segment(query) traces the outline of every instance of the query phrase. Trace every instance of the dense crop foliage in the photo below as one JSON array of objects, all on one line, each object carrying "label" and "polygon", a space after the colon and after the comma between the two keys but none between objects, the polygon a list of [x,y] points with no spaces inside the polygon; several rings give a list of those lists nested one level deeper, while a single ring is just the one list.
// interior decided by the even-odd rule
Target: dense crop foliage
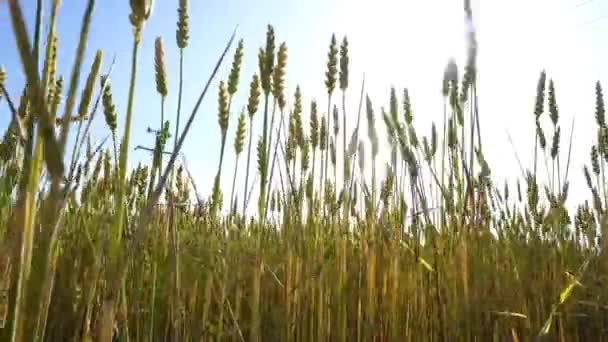
[{"label": "dense crop foliage", "polygon": [[[593,141],[590,166],[583,169],[592,199],[569,213],[565,204],[568,196],[570,168],[570,140],[564,145],[555,84],[544,71],[539,77],[535,108],[531,108],[530,125],[535,128],[534,164],[521,177],[515,174],[508,184],[496,184],[483,153],[477,91],[477,42],[474,29],[468,32],[466,65],[461,69],[452,61],[446,67],[443,88],[444,118],[425,135],[415,128],[416,115],[408,90],[391,89],[389,104],[374,104],[362,84],[356,113],[346,106],[349,83],[349,41],[332,35],[327,54],[323,99],[306,99],[304,88],[289,94],[285,84],[288,62],[288,45],[278,42],[273,26],[268,26],[265,43],[256,53],[232,34],[192,112],[182,109],[183,60],[188,57],[189,23],[188,0],[178,1],[176,47],[179,51],[177,83],[167,73],[164,38],[156,39],[154,56],[138,55],[146,22],[153,13],[153,0],[131,0],[132,65],[127,108],[116,108],[112,86],[112,66],[100,50],[90,67],[82,64],[95,1],[88,0],[70,75],[58,75],[56,19],[60,0],[50,0],[48,32],[41,32],[42,1],[38,1],[34,39],[28,34],[19,0],[7,1],[23,70],[0,70],[0,114],[13,116],[0,145],[0,340],[25,341],[117,340],[184,341],[522,341],[543,338],[553,341],[608,341],[608,189],[605,176],[608,159],[608,133],[601,84],[596,85],[597,138]],[[212,96],[217,102],[220,156],[211,194],[201,197],[185,163],[177,157],[202,102]],[[128,170],[131,122],[136,112],[137,74],[155,72],[160,118],[149,162]],[[110,139],[98,145],[90,144],[91,124],[102,113]],[[23,71],[27,80],[19,97],[5,91],[12,75]],[[258,71],[253,75],[240,75],[243,58],[257,58]],[[229,75],[217,75],[218,67],[233,55]],[[164,104],[174,92],[179,97],[176,112]],[[468,0],[464,1],[464,19],[472,25],[473,15]],[[155,61],[153,69],[139,67],[142,57]],[[234,170],[226,170],[225,158],[235,158]],[[221,178],[231,177],[232,188],[222,188]],[[243,178],[246,191],[238,192],[236,178]],[[247,94],[246,103],[237,103],[237,91]],[[254,132],[253,120],[262,122],[262,132]],[[388,161],[380,153],[380,145],[388,147]],[[119,110],[125,110],[124,122],[116,122]],[[242,79],[250,86],[241,90]]]}]

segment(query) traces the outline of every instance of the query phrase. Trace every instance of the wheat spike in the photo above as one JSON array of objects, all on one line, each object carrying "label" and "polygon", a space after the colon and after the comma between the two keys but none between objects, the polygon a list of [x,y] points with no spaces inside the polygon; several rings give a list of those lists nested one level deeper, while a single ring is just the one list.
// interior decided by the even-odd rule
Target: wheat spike
[{"label": "wheat spike", "polygon": [[287,59],[287,47],[284,41],[279,48],[277,60],[277,64],[274,70],[272,77],[272,92],[281,110],[285,108],[286,103],[284,91],[285,85],[285,78]]},{"label": "wheat spike", "polygon": [[349,61],[348,42],[347,37],[344,37],[340,49],[340,58],[339,62],[340,66],[339,78],[340,82],[340,87],[343,91],[348,88],[349,80]]},{"label": "wheat spike", "polygon": [[331,40],[329,51],[328,53],[327,70],[325,74],[326,78],[325,84],[328,94],[332,94],[334,90],[336,85],[337,77],[338,69],[337,71],[338,57],[338,52],[337,43],[336,39],[335,34],[333,34]]},{"label": "wheat spike", "polygon": [[176,38],[177,46],[181,49],[187,48],[189,37],[189,23],[188,4],[188,0],[179,0],[178,13],[178,18],[176,34]]},{"label": "wheat spike", "polygon": [[258,109],[259,103],[259,98],[261,94],[260,91],[260,84],[258,75],[254,74],[251,81],[250,85],[250,89],[247,108],[250,119],[251,120]]},{"label": "wheat spike", "polygon": [[161,37],[157,37],[155,41],[155,71],[156,87],[157,91],[162,97],[166,97],[168,93],[167,76],[166,72],[165,57],[163,41]]},{"label": "wheat spike", "polygon": [[235,52],[229,77],[228,82],[228,92],[231,97],[237,92],[243,55],[244,44],[242,38],[239,42]]},{"label": "wheat spike", "polygon": [[241,113],[238,120],[236,133],[234,145],[235,151],[235,153],[238,157],[243,150],[245,140],[246,132],[246,117],[244,112],[241,112]]},{"label": "wheat spike", "polygon": [[102,53],[99,49],[96,54],[95,59],[85,85],[78,111],[78,118],[82,119],[86,116],[92,97],[94,88],[99,71],[101,66],[102,58]]}]

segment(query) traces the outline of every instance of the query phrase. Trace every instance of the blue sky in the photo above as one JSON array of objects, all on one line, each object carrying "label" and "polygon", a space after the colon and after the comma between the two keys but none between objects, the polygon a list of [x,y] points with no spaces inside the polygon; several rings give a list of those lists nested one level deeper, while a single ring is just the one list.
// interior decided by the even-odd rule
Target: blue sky
[{"label": "blue sky", "polygon": [[[233,106],[238,111],[244,105],[250,79],[257,67],[257,50],[263,44],[266,25],[270,22],[275,28],[278,43],[286,40],[289,51],[287,81],[291,100],[296,84],[301,85],[305,101],[305,114],[311,99],[318,99],[321,109],[327,106],[323,84],[326,54],[331,34],[348,35],[351,47],[351,86],[348,92],[348,106],[354,122],[361,78],[366,73],[367,90],[377,108],[388,103],[388,92],[391,86],[409,88],[413,99],[417,126],[424,132],[429,132],[431,122],[441,120],[442,102],[439,92],[445,64],[452,55],[462,64],[464,53],[464,28],[461,0],[374,0],[297,0],[190,0],[190,43],[185,52],[185,68],[184,115],[188,115],[230,33],[239,24],[238,36],[245,41],[245,53],[239,92]],[[529,165],[533,140],[532,110],[538,73],[544,68],[555,79],[564,128],[569,131],[570,119],[576,118],[572,180],[575,187],[583,187],[580,164],[587,161],[593,124],[594,84],[596,80],[608,81],[606,35],[608,31],[608,2],[601,0],[516,0],[510,1],[473,1],[480,46],[479,53],[481,122],[487,157],[499,180],[519,171],[505,131],[509,130],[524,165]],[[176,0],[157,0],[152,16],[145,26],[142,47],[140,51],[132,146],[152,144],[153,137],[145,132],[147,126],[158,126],[160,100],[155,90],[153,61],[154,39],[161,35],[165,43],[169,75],[168,117],[173,119],[176,108],[178,51],[175,44]],[[129,7],[127,0],[97,0],[81,82],[82,87],[96,49],[104,50],[103,70],[107,70],[114,53],[117,59],[112,79],[121,124],[125,111],[132,37],[128,19]],[[208,195],[217,166],[220,136],[216,116],[217,79],[195,122],[184,151],[201,192]],[[59,73],[68,79],[86,0],[62,0],[59,17]],[[5,5],[0,5],[0,62],[8,71],[8,90],[15,101],[18,97],[23,81]],[[229,190],[233,165],[232,142],[237,113],[232,113],[228,149],[223,182]],[[106,136],[102,115],[98,113],[93,138],[100,139]],[[35,0],[22,1],[32,25]],[[6,127],[8,112],[3,102],[0,106],[0,127]],[[130,156],[133,163],[149,157],[139,150]],[[219,76],[227,77],[232,51]],[[588,198],[584,187],[575,197]]]}]

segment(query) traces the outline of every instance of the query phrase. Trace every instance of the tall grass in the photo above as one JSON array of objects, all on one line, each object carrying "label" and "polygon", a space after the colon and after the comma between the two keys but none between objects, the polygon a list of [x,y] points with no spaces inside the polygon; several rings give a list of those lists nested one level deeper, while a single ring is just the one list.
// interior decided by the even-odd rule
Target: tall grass
[{"label": "tall grass", "polygon": [[[0,340],[118,340],[355,341],[432,341],[509,340],[608,341],[608,293],[606,289],[608,266],[608,203],[605,169],[608,158],[608,134],[601,83],[595,84],[597,132],[583,173],[591,198],[569,213],[566,205],[570,181],[572,131],[567,142],[557,97],[559,87],[544,70],[540,75],[530,128],[536,134],[532,167],[503,185],[495,183],[481,138],[482,113],[478,110],[475,30],[468,31],[466,64],[461,69],[450,60],[443,81],[444,118],[425,135],[415,128],[416,110],[408,89],[391,89],[387,105],[372,102],[362,83],[359,97],[349,97],[349,40],[331,36],[324,86],[326,99],[305,99],[305,89],[296,87],[290,107],[286,101],[287,43],[275,47],[276,31],[268,25],[265,45],[257,53],[259,71],[251,77],[246,103],[237,103],[242,58],[255,58],[240,40],[235,50],[230,73],[218,82],[218,120],[221,136],[220,158],[210,197],[201,199],[186,164],[176,160],[201,105],[236,37],[231,35],[184,126],[181,130],[184,51],[188,44],[188,0],[179,1],[176,37],[180,60],[173,151],[165,152],[171,121],[164,104],[171,92],[162,36],[156,39],[153,69],[138,69],[142,31],[154,8],[151,0],[130,0],[133,39],[132,64],[125,121],[119,128],[109,69],[99,50],[78,98],[83,57],[96,1],[88,0],[65,96],[62,76],[56,74],[58,0],[52,1],[45,51],[41,51],[43,4],[38,0],[34,41],[30,43],[20,3],[12,0],[9,9],[23,70],[0,70],[0,108],[11,116],[0,146]],[[128,169],[131,123],[134,116],[138,73],[155,73],[160,102],[160,122],[150,164]],[[90,129],[100,101],[111,143],[90,144]],[[21,72],[27,77],[21,97],[16,102],[6,90],[12,74]],[[225,145],[234,135],[234,170],[222,167],[231,150]],[[263,126],[253,152],[254,120],[261,120]],[[385,138],[391,155],[387,163],[378,152]],[[222,190],[219,179],[228,171],[233,187]],[[473,25],[471,6],[464,1],[464,18]],[[255,179],[259,177],[259,198],[249,198]],[[378,124],[386,125],[387,137],[379,137]],[[359,103],[357,113],[349,111],[346,103]],[[257,209],[252,216],[247,204],[257,200]],[[245,169],[239,162],[247,147]],[[86,155],[81,159],[79,150],[86,144]],[[79,98],[77,116],[71,115]],[[66,145],[74,133],[73,148]],[[243,175],[245,187],[236,186]],[[342,97],[334,104],[336,90]]]}]

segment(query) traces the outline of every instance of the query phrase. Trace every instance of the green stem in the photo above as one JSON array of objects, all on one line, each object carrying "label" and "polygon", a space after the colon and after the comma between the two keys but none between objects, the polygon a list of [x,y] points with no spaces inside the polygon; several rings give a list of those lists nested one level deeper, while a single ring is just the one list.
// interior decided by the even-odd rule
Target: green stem
[{"label": "green stem", "polygon": [[115,306],[122,282],[120,272],[119,249],[120,245],[125,214],[125,177],[126,179],[130,134],[134,100],[137,69],[137,58],[140,40],[141,26],[135,28],[131,68],[131,75],[126,120],[124,136],[120,148],[120,153],[116,202],[117,210],[110,234],[109,264],[112,269],[107,277],[113,280],[113,283],[109,284],[110,288],[103,302],[99,324],[99,329],[98,336],[102,339],[111,339],[114,322]]},{"label": "green stem", "polygon": [[133,46],[132,55],[131,75],[125,127],[125,131],[120,148],[118,189],[116,198],[117,204],[117,208],[111,236],[110,247],[110,258],[117,262],[120,243],[125,214],[125,178],[126,180],[130,136],[133,110],[135,95],[135,87],[137,71],[137,58],[140,41],[140,28],[136,30]]},{"label": "green stem", "polygon": [[176,121],[175,134],[175,138],[174,148],[176,147],[178,142],[180,122],[183,91],[183,58],[184,56],[183,51],[183,47],[180,51],[179,72],[179,80],[178,99],[177,116]]},{"label": "green stem", "polygon": [[246,213],[246,209],[248,201],[248,194],[247,196],[250,168],[251,150],[252,146],[253,124],[252,120],[253,118],[254,117],[250,116],[249,125],[249,135],[248,150],[246,168],[245,186],[244,190],[243,199],[243,217],[245,217]]},{"label": "green stem", "polygon": [[[235,208],[234,199],[235,191],[236,179],[237,175],[240,156],[238,153],[235,158],[235,165],[233,177],[231,194],[230,205],[230,211],[232,214],[234,208]],[[236,213],[236,209],[234,212],[235,213]]]}]

